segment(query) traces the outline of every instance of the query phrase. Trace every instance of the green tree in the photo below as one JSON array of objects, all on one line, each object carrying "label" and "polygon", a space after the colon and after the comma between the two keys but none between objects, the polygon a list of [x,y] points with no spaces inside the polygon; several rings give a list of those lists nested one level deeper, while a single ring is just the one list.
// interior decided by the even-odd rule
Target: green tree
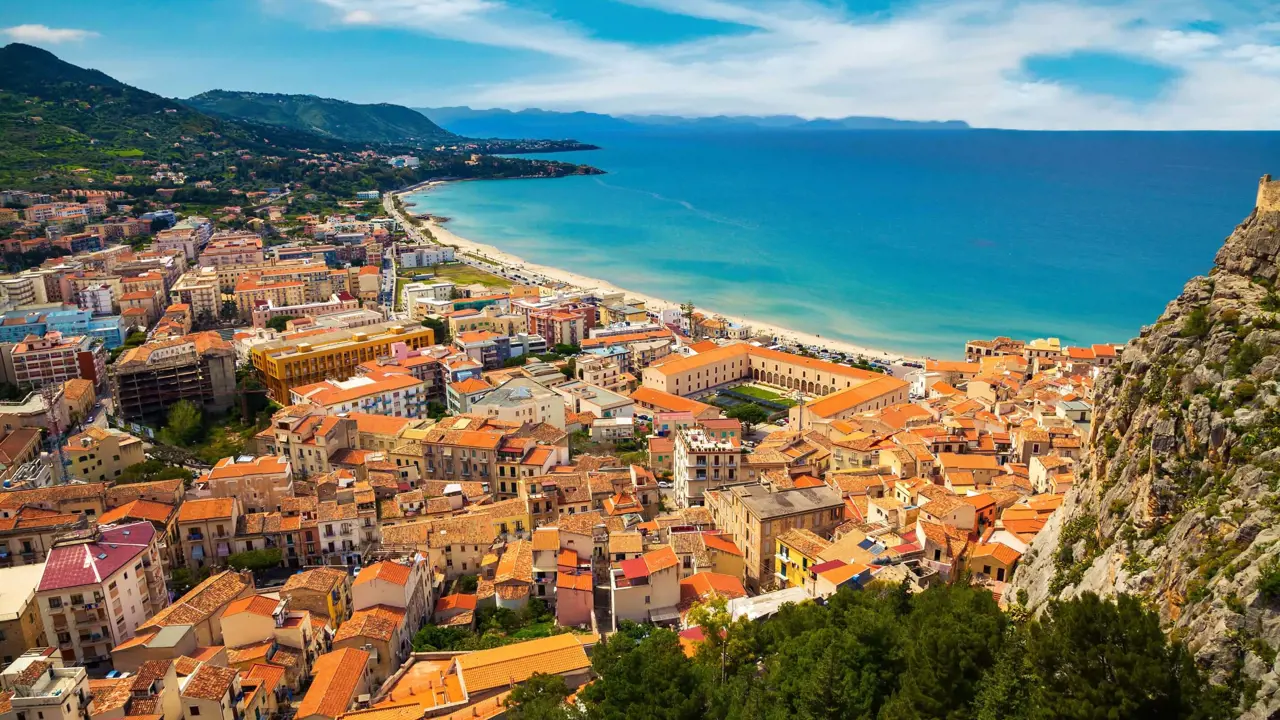
[{"label": "green tree", "polygon": [[189,400],[181,400],[170,407],[167,417],[167,422],[160,434],[160,439],[167,444],[183,447],[193,445],[201,438],[203,431],[201,409]]},{"label": "green tree", "polygon": [[579,696],[587,705],[589,717],[604,720],[624,720],[628,718],[648,718],[656,720],[694,720],[704,717],[704,690],[692,661],[686,657],[675,633],[668,629],[646,629],[647,634],[637,641],[634,630],[619,632],[597,645],[593,653],[592,665],[600,679],[583,689]]},{"label": "green tree", "polygon": [[413,641],[413,647],[415,652],[443,651],[459,649],[464,640],[472,637],[473,633],[469,629],[452,626],[438,626],[429,624],[422,627],[415,635]]},{"label": "green tree", "polygon": [[220,315],[223,320],[233,320],[239,315],[239,309],[235,301],[231,300],[224,300],[221,307]]},{"label": "green tree", "polygon": [[284,332],[287,328],[288,323],[293,319],[291,316],[283,315],[279,315],[271,318],[266,322],[266,327],[277,332]]},{"label": "green tree", "polygon": [[421,321],[422,326],[433,330],[434,338],[436,344],[447,344],[451,342],[451,338],[448,326],[444,321],[436,318],[427,318]]},{"label": "green tree", "polygon": [[744,435],[751,433],[757,425],[767,422],[769,414],[764,408],[753,403],[742,403],[731,408],[725,413],[726,417],[739,420],[743,427]]},{"label": "green tree", "polygon": [[971,710],[984,672],[995,663],[1006,624],[1005,617],[989,591],[964,584],[942,587],[913,597],[907,618],[904,648],[906,671],[902,676],[900,688],[887,709],[886,716],[890,718],[973,718]]},{"label": "green tree", "polygon": [[535,673],[524,682],[515,687],[505,701],[508,710],[507,717],[513,720],[561,720],[577,715],[576,711],[568,707],[564,702],[570,693],[563,676]]},{"label": "green tree", "polygon": [[250,550],[232,554],[227,559],[228,565],[238,570],[261,571],[280,566],[282,558],[282,551],[277,548],[263,548],[265,549]]},{"label": "green tree", "polygon": [[115,482],[119,484],[127,484],[141,482],[149,482],[172,479],[192,480],[195,474],[185,468],[169,465],[157,459],[149,459],[125,468]]},{"label": "green tree", "polygon": [[694,322],[694,315],[697,308],[691,300],[680,304],[681,315],[686,319],[690,337],[696,337],[696,328]]},{"label": "green tree", "polygon": [[1052,603],[1041,620],[1029,623],[1026,647],[1027,664],[1035,679],[1031,691],[1029,716],[1032,720],[1114,718],[1216,718],[1227,716],[1196,667],[1191,656],[1180,643],[1171,643],[1161,630],[1158,615],[1143,608],[1140,600],[1123,594],[1113,601],[1101,599],[1091,592],[1077,598]]}]

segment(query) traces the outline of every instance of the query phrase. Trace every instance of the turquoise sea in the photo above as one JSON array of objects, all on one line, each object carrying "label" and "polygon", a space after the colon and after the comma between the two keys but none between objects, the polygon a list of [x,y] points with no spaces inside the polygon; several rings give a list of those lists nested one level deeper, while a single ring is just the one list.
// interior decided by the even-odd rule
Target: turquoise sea
[{"label": "turquoise sea", "polygon": [[454,233],[500,247],[529,260],[604,279],[629,289],[884,349],[948,358],[962,356],[964,340],[1004,335],[1027,339],[1054,335],[1069,343],[1124,342],[1157,317],[1190,276],[1207,272],[1221,240],[1252,210],[1258,178],[1267,171],[1280,175],[1280,133],[1039,133],[992,131],[771,131],[710,134],[680,130],[577,138],[603,146],[603,150],[546,156],[598,166],[609,174],[558,179],[454,183],[417,196],[415,210],[448,216]]}]

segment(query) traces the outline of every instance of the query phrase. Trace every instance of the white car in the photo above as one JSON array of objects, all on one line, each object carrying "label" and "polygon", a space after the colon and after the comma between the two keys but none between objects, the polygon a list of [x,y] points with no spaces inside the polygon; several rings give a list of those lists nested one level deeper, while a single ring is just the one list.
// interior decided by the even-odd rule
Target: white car
[{"label": "white car", "polygon": [[665,481],[659,481],[657,484],[660,489],[668,489],[672,488],[672,483]]}]

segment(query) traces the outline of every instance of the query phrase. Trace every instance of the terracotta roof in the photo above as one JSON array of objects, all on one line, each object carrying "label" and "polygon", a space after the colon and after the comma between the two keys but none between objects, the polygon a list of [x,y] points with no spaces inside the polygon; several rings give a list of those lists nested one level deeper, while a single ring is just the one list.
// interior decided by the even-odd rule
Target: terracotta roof
[{"label": "terracotta roof", "polygon": [[525,681],[535,673],[556,674],[585,670],[591,665],[582,645],[574,634],[568,633],[509,645],[497,648],[472,652],[457,656],[455,662],[469,693],[481,693]]},{"label": "terracotta roof", "polygon": [[389,642],[397,629],[404,625],[405,610],[380,604],[371,607],[355,611],[349,619],[342,623],[334,637],[334,642],[360,637],[367,637]]},{"label": "terracotta roof", "polygon": [[1021,557],[1021,553],[1006,545],[998,543],[986,543],[976,545],[971,549],[969,554],[971,559],[975,559],[984,556],[990,556],[1005,565],[1012,565]]},{"label": "terracotta roof", "polygon": [[243,613],[248,613],[266,617],[273,617],[276,610],[279,606],[279,601],[260,595],[252,595],[234,601],[228,604],[223,614],[223,618]]},{"label": "terracotta roof", "polygon": [[367,651],[351,648],[343,648],[317,657],[313,667],[313,682],[297,707],[297,716],[304,719],[313,714],[334,718],[346,712],[350,707],[365,671],[370,655]]},{"label": "terracotta roof", "polygon": [[207,498],[196,500],[190,500],[183,503],[179,509],[178,522],[198,522],[215,519],[231,519],[235,506],[235,498]]},{"label": "terracotta roof", "polygon": [[246,678],[260,680],[264,689],[268,691],[274,690],[281,682],[285,674],[285,668],[279,666],[268,664],[254,664],[245,675]]},{"label": "terracotta roof", "polygon": [[830,546],[830,542],[818,536],[808,529],[800,528],[791,528],[777,536],[777,541],[786,544],[809,558],[814,559]]},{"label": "terracotta roof", "polygon": [[231,690],[233,682],[238,673],[237,669],[206,664],[201,666],[182,688],[181,695],[185,697],[216,701],[220,700]]},{"label": "terracotta roof", "polygon": [[[90,715],[99,715],[118,710],[124,707],[131,698],[133,679],[127,677],[122,679],[89,679],[89,688],[92,698],[89,709]],[[33,663],[18,677],[17,684],[24,685],[31,684],[24,678],[33,666],[43,666],[43,671],[48,669],[49,663],[38,661]]]},{"label": "terracotta roof", "polygon": [[435,607],[435,613],[443,613],[458,609],[465,610],[474,610],[476,607],[477,599],[474,594],[464,594],[456,593],[439,599]]},{"label": "terracotta roof", "polygon": [[223,571],[204,580],[174,603],[160,610],[153,616],[142,624],[140,628],[195,624],[207,619],[215,612],[235,599],[252,585],[235,571]]},{"label": "terracotta roof", "polygon": [[269,638],[265,640],[227,649],[228,662],[234,666],[241,665],[259,660],[266,661],[272,647],[275,643],[274,639]]},{"label": "terracotta roof", "polygon": [[147,520],[165,524],[173,515],[175,511],[174,506],[154,501],[138,499],[104,513],[97,519],[100,525],[114,524],[127,519]]},{"label": "terracotta roof", "polygon": [[728,599],[747,597],[747,591],[739,579],[727,574],[708,572],[699,572],[679,581],[681,600],[681,605],[691,604],[714,595],[722,596]]},{"label": "terracotta roof", "polygon": [[328,592],[332,590],[347,577],[344,571],[327,568],[316,568],[291,575],[282,588],[285,593],[301,589],[306,589],[319,592]]},{"label": "terracotta roof", "polygon": [[354,585],[359,585],[376,580],[381,580],[403,586],[408,583],[412,568],[402,563],[390,561],[382,561],[367,566],[361,570],[354,581]]}]

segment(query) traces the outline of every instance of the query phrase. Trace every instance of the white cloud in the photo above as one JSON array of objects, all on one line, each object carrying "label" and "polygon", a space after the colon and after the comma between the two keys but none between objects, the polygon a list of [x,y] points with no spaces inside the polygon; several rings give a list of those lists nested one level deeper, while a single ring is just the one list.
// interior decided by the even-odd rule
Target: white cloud
[{"label": "white cloud", "polygon": [[342,17],[342,21],[347,24],[373,24],[376,20],[375,16],[367,10],[352,10]]},{"label": "white cloud", "polygon": [[0,32],[15,41],[27,43],[46,44],[57,44],[69,42],[78,42],[88,38],[98,36],[97,32],[82,29],[62,28],[52,28],[39,24],[24,24],[0,29]]},{"label": "white cloud", "polygon": [[[1270,128],[1280,122],[1280,47],[1270,43],[1263,25],[1216,33],[1176,30],[1196,11],[1153,0],[1130,0],[1093,5],[1067,0],[960,0],[919,5],[887,15],[861,17],[836,10],[824,0],[616,0],[681,15],[742,25],[743,32],[657,45],[604,40],[577,24],[494,0],[317,0],[347,22],[352,18],[463,42],[529,51],[563,60],[556,74],[513,76],[447,99],[484,106],[581,109],[605,112],[662,112],[701,115],[724,113],[788,113],[809,116],[877,115],[913,119],[963,119],[980,126],[1046,129],[1097,128]],[[1029,56],[1066,54],[1078,51],[1115,52],[1172,65],[1180,74],[1153,102],[1139,103],[1025,77],[1021,67]]]}]

